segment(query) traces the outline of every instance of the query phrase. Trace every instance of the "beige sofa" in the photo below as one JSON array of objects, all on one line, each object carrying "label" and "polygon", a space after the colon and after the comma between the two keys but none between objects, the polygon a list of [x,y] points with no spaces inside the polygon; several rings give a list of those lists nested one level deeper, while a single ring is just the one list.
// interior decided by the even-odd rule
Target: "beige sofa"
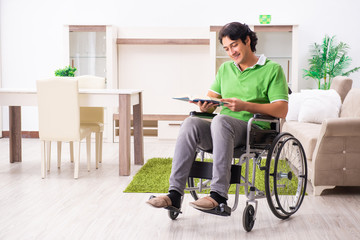
[{"label": "beige sofa", "polygon": [[302,144],[306,154],[308,166],[308,178],[311,182],[314,189],[314,195],[320,195],[323,190],[327,188],[332,188],[336,186],[360,186],[360,89],[352,88],[352,80],[346,77],[337,77],[333,79],[331,88],[337,91],[341,98],[342,102],[339,118],[326,119],[320,124],[292,121],[285,121],[282,126],[282,131],[292,133]]}]

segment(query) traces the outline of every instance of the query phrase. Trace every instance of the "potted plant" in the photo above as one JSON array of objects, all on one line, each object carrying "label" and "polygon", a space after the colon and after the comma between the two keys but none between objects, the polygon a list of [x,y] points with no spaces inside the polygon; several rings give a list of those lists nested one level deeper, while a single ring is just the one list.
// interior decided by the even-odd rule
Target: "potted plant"
[{"label": "potted plant", "polygon": [[331,84],[332,79],[336,76],[347,76],[352,73],[358,71],[360,67],[356,67],[352,69],[345,72],[345,69],[348,68],[352,60],[347,54],[349,47],[346,43],[340,42],[338,45],[335,40],[335,36],[330,37],[326,35],[323,40],[322,45],[315,43],[311,47],[311,57],[308,61],[310,66],[308,70],[303,68],[304,73],[302,77],[314,79],[317,83],[318,89],[329,89]]},{"label": "potted plant", "polygon": [[75,67],[67,66],[65,68],[56,70],[55,72],[55,76],[64,76],[73,77],[75,76],[75,72],[77,69]]}]

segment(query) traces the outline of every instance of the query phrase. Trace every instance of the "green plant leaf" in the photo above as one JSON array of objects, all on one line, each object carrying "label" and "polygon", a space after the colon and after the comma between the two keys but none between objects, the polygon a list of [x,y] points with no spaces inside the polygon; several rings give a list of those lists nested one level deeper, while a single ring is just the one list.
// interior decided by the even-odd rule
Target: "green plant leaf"
[{"label": "green plant leaf", "polygon": [[75,75],[75,73],[77,69],[75,67],[68,66],[64,67],[65,68],[55,70],[55,76],[63,76],[74,77]]},{"label": "green plant leaf", "polygon": [[329,89],[331,84],[332,78],[340,75],[347,76],[352,73],[360,70],[360,67],[356,67],[352,69],[345,72],[345,70],[349,67],[352,60],[347,54],[349,47],[346,43],[340,42],[338,45],[335,40],[335,36],[330,37],[327,34],[323,39],[321,44],[314,43],[310,48],[311,57],[308,61],[309,65],[309,69],[303,69],[303,77],[307,79],[311,78],[315,80],[319,89]]}]

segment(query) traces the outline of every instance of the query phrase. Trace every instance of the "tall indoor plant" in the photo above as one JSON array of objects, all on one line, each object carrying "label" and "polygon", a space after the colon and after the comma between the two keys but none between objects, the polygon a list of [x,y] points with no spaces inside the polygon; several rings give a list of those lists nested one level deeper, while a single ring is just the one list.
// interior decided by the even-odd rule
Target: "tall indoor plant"
[{"label": "tall indoor plant", "polygon": [[341,42],[337,44],[335,40],[335,36],[329,37],[331,36],[326,35],[323,40],[322,45],[315,43],[311,47],[311,57],[308,61],[310,66],[308,70],[306,69],[303,70],[304,72],[303,76],[306,78],[310,78],[314,79],[317,83],[318,89],[329,89],[333,78],[340,75],[347,76],[352,73],[358,71],[360,67],[356,67],[352,69],[345,72],[345,69],[348,68],[351,62],[351,58],[347,54],[349,47],[346,43]]}]

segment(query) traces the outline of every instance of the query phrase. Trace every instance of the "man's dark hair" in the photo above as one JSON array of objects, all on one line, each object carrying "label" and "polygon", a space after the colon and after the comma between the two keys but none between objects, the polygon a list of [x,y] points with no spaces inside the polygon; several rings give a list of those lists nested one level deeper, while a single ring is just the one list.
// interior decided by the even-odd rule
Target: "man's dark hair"
[{"label": "man's dark hair", "polygon": [[252,52],[256,52],[256,46],[258,38],[257,39],[256,33],[251,30],[248,26],[248,25],[237,22],[232,22],[227,24],[222,27],[219,33],[219,37],[218,38],[221,44],[223,44],[221,40],[225,37],[229,37],[232,40],[236,40],[241,39],[241,41],[246,45],[245,41],[247,37],[248,35],[250,39],[250,44],[251,50]]}]

